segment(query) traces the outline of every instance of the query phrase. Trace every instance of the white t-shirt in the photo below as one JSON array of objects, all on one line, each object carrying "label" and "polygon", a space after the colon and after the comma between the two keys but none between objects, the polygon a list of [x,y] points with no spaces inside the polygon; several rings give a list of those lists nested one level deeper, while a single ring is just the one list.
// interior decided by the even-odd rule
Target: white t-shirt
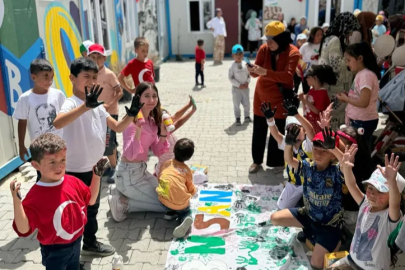
[{"label": "white t-shirt", "polygon": [[360,204],[359,215],[357,221],[355,234],[352,241],[350,249],[350,254],[354,262],[363,269],[368,270],[373,270],[390,269],[391,260],[389,248],[387,244],[388,237],[390,234],[396,227],[400,220],[400,219],[396,222],[391,222],[389,218],[389,208],[379,212],[370,212],[371,206],[365,195],[363,202]]},{"label": "white t-shirt", "polygon": [[31,89],[21,95],[18,100],[13,116],[15,118],[19,120],[27,120],[28,129],[31,141],[32,141],[41,135],[47,133],[52,133],[61,137],[62,137],[62,130],[58,130],[54,128],[53,123],[66,98],[61,90],[50,88],[47,94],[34,94]]},{"label": "white t-shirt", "polygon": [[225,22],[223,18],[218,18],[217,16],[208,22],[207,23],[207,28],[211,29],[212,28],[214,29],[213,33],[214,37],[221,36],[227,37],[226,25]]},{"label": "white t-shirt", "polygon": [[299,51],[303,58],[303,61],[307,63],[311,63],[311,65],[318,65],[318,61],[319,55],[320,44],[315,44],[306,42],[300,47]]},{"label": "white t-shirt", "polygon": [[[63,128],[63,138],[66,142],[67,146],[67,159],[66,172],[77,172],[79,173],[92,171],[93,166],[102,158],[105,150],[107,125],[107,118],[110,116],[103,106],[98,106],[97,108],[87,111],[71,123]],[[68,113],[85,102],[74,95],[67,99],[61,108],[60,113]]]},{"label": "white t-shirt", "polygon": [[[305,138],[302,144],[301,143],[302,149],[306,152],[312,152],[313,148],[313,144],[311,140],[310,140],[306,135]],[[278,146],[279,149],[284,151],[285,149],[286,144],[285,143],[285,137],[283,134],[282,138],[283,137],[282,141]],[[293,150],[294,154],[298,154],[298,153],[301,148],[297,149],[293,145]]]}]

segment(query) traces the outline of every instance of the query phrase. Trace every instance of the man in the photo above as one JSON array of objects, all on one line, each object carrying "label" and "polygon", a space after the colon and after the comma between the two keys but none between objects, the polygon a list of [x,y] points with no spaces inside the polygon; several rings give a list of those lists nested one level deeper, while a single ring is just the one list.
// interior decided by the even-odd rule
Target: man
[{"label": "man", "polygon": [[225,22],[222,16],[222,11],[219,7],[216,10],[216,17],[211,20],[207,23],[207,27],[213,31],[214,39],[214,65],[222,64],[222,61],[224,57],[225,47],[225,38],[227,35]]}]

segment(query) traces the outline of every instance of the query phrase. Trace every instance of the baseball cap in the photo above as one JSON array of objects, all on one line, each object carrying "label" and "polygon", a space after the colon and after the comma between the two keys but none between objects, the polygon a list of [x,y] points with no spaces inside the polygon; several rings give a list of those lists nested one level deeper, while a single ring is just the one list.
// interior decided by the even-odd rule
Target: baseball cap
[{"label": "baseball cap", "polygon": [[102,45],[98,44],[95,44],[91,45],[88,49],[88,53],[89,55],[93,53],[98,53],[104,56],[106,56],[104,47]]},{"label": "baseball cap", "polygon": [[297,36],[297,40],[303,40],[308,39],[307,35],[305,34],[300,34]]},{"label": "baseball cap", "polygon": [[261,39],[262,40],[269,40],[282,33],[285,31],[285,27],[283,23],[279,21],[273,21],[266,25],[265,29],[264,34]]},{"label": "baseball cap", "polygon": [[330,27],[330,24],[328,23],[324,23],[321,28]]},{"label": "baseball cap", "polygon": [[302,126],[300,122],[295,118],[297,117],[290,116],[289,115],[286,119],[285,129],[287,130],[287,129],[290,125],[295,124],[299,126]]},{"label": "baseball cap", "polygon": [[[361,183],[365,184],[367,183],[372,185],[379,191],[385,193],[389,192],[389,186],[387,181],[384,177],[379,169],[376,169],[372,174],[369,180],[364,181]],[[405,184],[405,180],[398,172],[396,179],[398,188],[400,193],[404,190]],[[382,168],[385,169],[385,167]]]},{"label": "baseball cap", "polygon": [[361,10],[360,9],[356,9],[356,11],[355,9],[353,13],[356,18],[361,12]]},{"label": "baseball cap", "polygon": [[376,17],[376,21],[384,21],[384,17],[381,15],[377,15]]},{"label": "baseball cap", "polygon": [[80,53],[82,53],[86,51],[88,51],[89,47],[95,43],[91,42],[93,41],[87,40],[83,42],[80,47]]},{"label": "baseball cap", "polygon": [[[324,138],[322,132],[318,132],[314,137],[312,140],[312,142],[318,141],[320,142],[324,142]],[[335,142],[335,146],[338,147],[339,145],[339,138],[337,135]],[[335,132],[332,132],[332,136],[334,137],[335,136]]]},{"label": "baseball cap", "polygon": [[243,47],[239,44],[237,44],[233,46],[232,49],[232,54],[240,53],[241,51],[243,54],[244,50]]}]

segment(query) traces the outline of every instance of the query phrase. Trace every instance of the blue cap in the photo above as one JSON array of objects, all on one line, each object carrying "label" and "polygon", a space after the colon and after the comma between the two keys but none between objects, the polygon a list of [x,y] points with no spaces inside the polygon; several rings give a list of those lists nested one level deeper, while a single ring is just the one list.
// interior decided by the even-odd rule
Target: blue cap
[{"label": "blue cap", "polygon": [[244,50],[243,47],[239,44],[237,44],[233,46],[232,50],[232,54],[240,53],[241,51],[243,54]]}]

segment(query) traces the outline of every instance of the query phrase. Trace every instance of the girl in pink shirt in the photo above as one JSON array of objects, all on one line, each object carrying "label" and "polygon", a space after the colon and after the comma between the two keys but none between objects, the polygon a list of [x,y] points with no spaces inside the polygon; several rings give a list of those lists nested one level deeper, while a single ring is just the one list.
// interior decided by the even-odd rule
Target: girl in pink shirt
[{"label": "girl in pink shirt", "polygon": [[125,221],[127,212],[149,211],[156,212],[166,212],[167,209],[160,203],[156,190],[158,186],[157,178],[146,170],[146,164],[149,148],[158,157],[169,150],[169,145],[167,138],[167,133],[162,121],[162,115],[157,87],[153,84],[148,82],[143,82],[138,85],[135,90],[135,95],[139,95],[142,106],[141,110],[144,117],[145,123],[141,126],[135,121],[129,125],[123,133],[123,152],[121,160],[117,168],[115,178],[116,185],[111,185],[110,194],[108,200],[113,218],[118,222]]},{"label": "girl in pink shirt", "polygon": [[340,101],[348,103],[346,110],[346,124],[352,126],[357,129],[362,127],[364,130],[364,138],[371,147],[371,140],[373,133],[377,127],[378,123],[378,117],[377,104],[379,88],[380,70],[375,57],[369,45],[363,42],[347,46],[344,56],[346,63],[349,69],[355,74],[355,78],[348,94],[344,93],[337,94],[337,97]]}]

